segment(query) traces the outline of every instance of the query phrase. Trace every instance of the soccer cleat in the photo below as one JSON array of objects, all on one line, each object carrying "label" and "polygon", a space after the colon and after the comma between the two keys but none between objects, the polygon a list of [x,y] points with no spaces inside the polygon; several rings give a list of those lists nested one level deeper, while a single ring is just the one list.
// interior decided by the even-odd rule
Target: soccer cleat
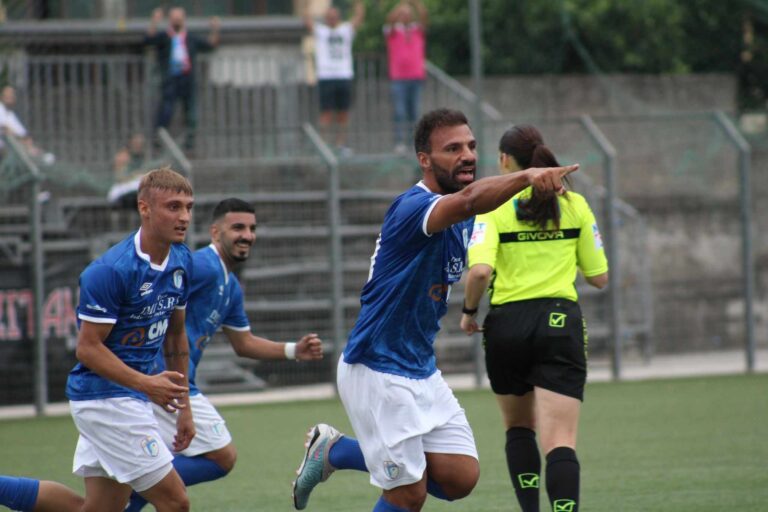
[{"label": "soccer cleat", "polygon": [[310,494],[316,485],[327,480],[335,470],[329,462],[329,453],[331,446],[343,435],[330,425],[320,423],[311,428],[307,435],[307,440],[305,444],[306,450],[304,458],[297,472],[297,477],[293,484],[293,497],[295,509],[302,510],[306,508]]}]

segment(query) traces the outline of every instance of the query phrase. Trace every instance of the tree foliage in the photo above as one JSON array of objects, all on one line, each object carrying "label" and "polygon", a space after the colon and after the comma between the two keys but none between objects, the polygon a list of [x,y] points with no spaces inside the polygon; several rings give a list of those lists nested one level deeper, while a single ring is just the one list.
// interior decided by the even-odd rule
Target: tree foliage
[{"label": "tree foliage", "polygon": [[[743,107],[764,106],[768,92],[768,0],[521,0],[480,0],[482,9],[483,37],[482,43],[483,67],[487,74],[610,73],[655,73],[722,72],[739,74],[740,102]],[[470,74],[469,0],[422,0],[431,13],[428,34],[428,58],[452,75]],[[387,13],[399,0],[366,0],[368,14],[366,23],[358,35],[357,48],[363,51],[385,51],[381,28]],[[745,19],[754,25],[754,40],[749,47],[751,60],[742,60]]]},{"label": "tree foliage", "polygon": [[[538,74],[543,73],[616,72],[667,73],[698,71],[734,71],[737,67],[741,43],[742,15],[750,3],[768,3],[760,0],[741,0],[730,2],[714,0],[480,0],[482,8],[484,69],[490,74]],[[423,0],[430,12],[428,58],[451,73],[466,75],[469,71],[469,43],[468,0]],[[367,0],[367,22],[359,34],[357,48],[364,51],[380,51],[384,50],[381,29],[386,13],[397,0]]]}]

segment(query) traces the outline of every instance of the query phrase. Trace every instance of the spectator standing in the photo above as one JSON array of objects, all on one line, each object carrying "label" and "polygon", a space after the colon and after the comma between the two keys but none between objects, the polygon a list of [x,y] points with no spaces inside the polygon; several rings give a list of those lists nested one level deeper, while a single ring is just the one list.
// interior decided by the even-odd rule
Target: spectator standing
[{"label": "spectator standing", "polygon": [[425,65],[425,35],[428,19],[428,11],[420,0],[402,0],[390,11],[383,29],[388,55],[388,70],[393,108],[393,120],[395,132],[395,152],[405,154],[407,150],[405,141],[409,139],[409,133],[418,118],[420,96],[426,76]]},{"label": "spectator standing", "polygon": [[326,136],[335,123],[335,133],[334,142],[340,154],[347,155],[352,151],[346,146],[347,131],[349,122],[349,111],[352,101],[352,84],[354,76],[352,52],[352,45],[356,32],[365,19],[365,10],[361,0],[356,0],[353,15],[349,21],[343,22],[338,8],[332,6],[326,10],[323,23],[314,21],[307,10],[305,14],[305,25],[314,37],[316,73],[317,77],[321,113],[319,123]]},{"label": "spectator standing", "polygon": [[155,122],[155,129],[168,127],[172,118],[176,102],[180,99],[184,107],[186,131],[185,144],[186,149],[193,149],[195,142],[196,114],[194,96],[195,88],[194,73],[197,53],[213,51],[218,45],[220,38],[220,21],[218,17],[212,17],[210,21],[211,30],[207,39],[187,33],[185,9],[175,6],[168,11],[168,28],[164,31],[159,31],[158,26],[164,18],[163,8],[157,8],[153,12],[150,24],[145,37],[145,44],[155,46],[162,77],[161,88],[161,98]]}]

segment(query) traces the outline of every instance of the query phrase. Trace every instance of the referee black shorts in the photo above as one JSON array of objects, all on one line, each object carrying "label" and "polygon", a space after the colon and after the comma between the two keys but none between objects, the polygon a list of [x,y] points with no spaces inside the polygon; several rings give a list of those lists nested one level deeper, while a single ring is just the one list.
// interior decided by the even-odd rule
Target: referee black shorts
[{"label": "referee black shorts", "polygon": [[493,391],[497,394],[522,396],[537,386],[557,393],[583,400],[583,395],[587,369],[586,360],[586,329],[578,303],[563,299],[547,298],[513,302],[493,307],[484,321],[484,340],[486,367]]}]

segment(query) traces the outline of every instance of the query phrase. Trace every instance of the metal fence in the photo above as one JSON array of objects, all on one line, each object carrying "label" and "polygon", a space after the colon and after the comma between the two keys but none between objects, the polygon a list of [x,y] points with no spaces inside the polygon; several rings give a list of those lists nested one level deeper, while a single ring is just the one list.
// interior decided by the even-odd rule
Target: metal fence
[{"label": "metal fence", "polygon": [[[85,167],[98,177],[102,188],[108,186],[111,176],[109,170],[114,153],[135,133],[143,133],[148,141],[153,138],[153,126],[159,98],[160,79],[152,54],[142,55],[96,55],[48,56],[17,54],[6,55],[0,65],[7,73],[9,83],[17,87],[19,99],[18,112],[35,140],[62,162]],[[195,71],[197,120],[195,158],[210,160],[281,157],[289,153],[296,144],[303,123],[316,121],[319,108],[314,84],[308,82],[306,57],[298,52],[229,52],[202,56]],[[350,122],[349,145],[359,154],[389,154],[395,146],[386,59],[380,55],[360,55],[355,60],[354,104]],[[428,64],[422,104],[424,110],[446,105],[473,112],[474,95],[434,65]],[[169,132],[179,141],[186,136],[180,105]],[[482,110],[490,120],[499,120],[502,116],[487,103]]]},{"label": "metal fence", "polygon": [[[213,206],[224,197],[236,195],[255,203],[259,225],[254,255],[240,273],[253,332],[277,340],[292,340],[307,332],[319,332],[331,353],[337,353],[354,321],[379,227],[390,201],[420,177],[414,158],[394,155],[388,85],[380,57],[359,59],[350,142],[356,153],[351,157],[337,158],[311,124],[317,111],[313,91],[303,80],[301,60],[266,61],[258,84],[244,61],[231,72],[214,71],[212,60],[201,64],[199,143],[191,163],[176,145],[184,126],[175,123],[153,156],[193,175],[197,198],[192,246],[207,244],[207,224]],[[653,353],[740,347],[765,343],[765,337],[754,334],[747,149],[727,119],[719,114],[695,115],[534,121],[561,161],[582,163],[573,186],[588,199],[604,231],[612,264],[610,292],[595,293],[579,284],[585,314],[590,325],[593,362],[611,364],[618,376],[623,356],[651,361]],[[135,211],[110,205],[103,196],[112,179],[111,156],[132,132],[150,128],[157,85],[145,57],[111,57],[62,60],[29,57],[10,66],[12,81],[23,88],[20,114],[39,143],[56,154],[57,163],[41,167],[42,186],[53,196],[46,200],[31,188],[29,167],[11,154],[0,163],[3,180],[0,210],[0,340],[3,350],[0,363],[6,386],[0,386],[1,404],[32,402],[36,382],[38,400],[63,400],[63,382],[72,363],[75,334],[74,308],[78,274],[88,262],[139,224]],[[241,390],[331,380],[335,363],[332,356],[319,363],[255,362],[235,358],[224,340],[216,339],[199,371],[208,390]],[[478,371],[478,343],[457,330],[462,291],[459,285],[435,348],[445,373]],[[445,105],[469,111],[476,107],[476,96],[431,67],[422,105],[424,109]],[[484,142],[480,158],[489,174],[496,159],[495,143],[507,125],[492,107],[484,104],[476,131]],[[34,293],[29,256],[39,247],[44,258],[42,293]],[[40,331],[47,342],[47,381],[29,371],[43,364],[32,340]],[[42,312],[41,328],[34,328],[34,312]],[[36,243],[30,227],[38,228],[43,243]],[[41,209],[39,222],[34,222],[33,205]]]}]

